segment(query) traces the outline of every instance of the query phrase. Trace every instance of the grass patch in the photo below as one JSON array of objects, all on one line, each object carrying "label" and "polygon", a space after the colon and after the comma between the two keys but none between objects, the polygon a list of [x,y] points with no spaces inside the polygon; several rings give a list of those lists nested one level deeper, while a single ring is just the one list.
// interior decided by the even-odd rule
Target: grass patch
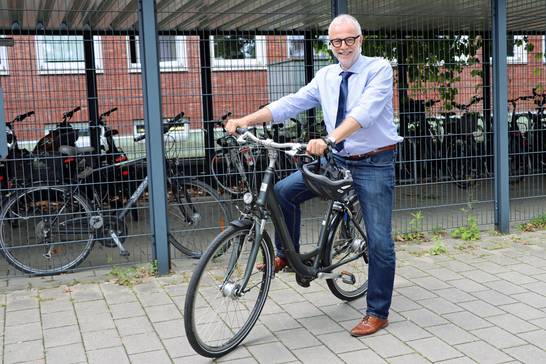
[{"label": "grass patch", "polygon": [[110,273],[115,279],[115,283],[121,285],[131,287],[143,281],[147,278],[157,276],[157,260],[147,265],[142,266],[122,267],[114,266]]},{"label": "grass patch", "polygon": [[546,229],[546,214],[542,214],[533,218],[528,222],[520,225],[520,230],[527,232],[542,230]]},{"label": "grass patch", "polygon": [[478,228],[477,221],[476,217],[472,215],[468,215],[467,220],[467,225],[459,227],[455,229],[451,232],[451,237],[457,239],[461,239],[467,241],[474,241],[480,239],[480,231]]}]

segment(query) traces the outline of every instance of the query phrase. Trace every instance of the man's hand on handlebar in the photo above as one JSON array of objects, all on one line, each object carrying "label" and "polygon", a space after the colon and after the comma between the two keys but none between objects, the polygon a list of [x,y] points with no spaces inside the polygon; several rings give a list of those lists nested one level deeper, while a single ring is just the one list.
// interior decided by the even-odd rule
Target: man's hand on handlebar
[{"label": "man's hand on handlebar", "polygon": [[242,120],[244,119],[230,119],[226,121],[225,127],[226,131],[231,135],[233,135],[237,134],[237,128],[246,128],[249,126]]},{"label": "man's hand on handlebar", "polygon": [[319,138],[317,139],[311,139],[307,144],[307,150],[306,148],[307,153],[313,155],[317,156],[321,156],[324,155],[327,149],[327,145],[325,141],[323,139]]}]

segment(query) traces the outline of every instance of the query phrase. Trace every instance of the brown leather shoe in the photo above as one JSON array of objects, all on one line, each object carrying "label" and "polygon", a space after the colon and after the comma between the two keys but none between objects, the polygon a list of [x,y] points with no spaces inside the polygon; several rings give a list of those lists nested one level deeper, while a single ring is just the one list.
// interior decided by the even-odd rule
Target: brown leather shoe
[{"label": "brown leather shoe", "polygon": [[[288,265],[288,261],[284,258],[282,257],[276,256],[274,260],[274,273],[278,273],[281,270]],[[256,269],[259,271],[263,271],[265,268],[265,264],[263,263],[260,263],[256,264]]]},{"label": "brown leather shoe", "polygon": [[368,335],[372,334],[385,327],[388,326],[388,320],[379,318],[374,316],[370,316],[366,315],[351,331],[351,335],[356,337]]}]

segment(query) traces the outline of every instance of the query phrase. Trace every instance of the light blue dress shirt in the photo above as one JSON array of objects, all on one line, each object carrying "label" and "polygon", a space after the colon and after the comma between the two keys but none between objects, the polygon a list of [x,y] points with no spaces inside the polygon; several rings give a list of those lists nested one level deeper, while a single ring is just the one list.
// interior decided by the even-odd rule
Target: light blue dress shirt
[{"label": "light blue dress shirt", "polygon": [[[366,153],[378,148],[398,143],[404,140],[398,134],[393,119],[393,74],[391,65],[387,60],[380,58],[361,56],[348,71],[354,73],[349,79],[346,117],[354,117],[362,127],[351,135],[345,140],[344,149],[337,154],[343,155],[356,155]],[[342,69],[339,64],[331,64],[319,70],[311,82],[297,91],[267,105],[273,116],[273,122],[282,122],[304,111],[318,106],[322,107],[327,132],[331,133],[335,128]]]}]

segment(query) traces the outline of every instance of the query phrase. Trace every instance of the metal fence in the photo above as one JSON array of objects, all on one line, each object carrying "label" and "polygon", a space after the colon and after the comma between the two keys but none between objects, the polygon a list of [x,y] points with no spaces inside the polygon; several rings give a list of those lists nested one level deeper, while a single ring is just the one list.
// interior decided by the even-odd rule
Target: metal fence
[{"label": "metal fence", "polygon": [[[461,1],[426,4],[384,1],[298,1],[254,2],[230,0],[203,2],[156,2],[157,46],[159,63],[154,66],[159,74],[161,115],[166,133],[162,138],[166,168],[167,217],[174,237],[185,249],[171,249],[172,258],[184,258],[197,252],[235,215],[244,185],[240,173],[229,168],[230,149],[219,121],[228,111],[239,117],[305,85],[319,68],[333,61],[327,42],[327,27],[333,12],[346,10],[360,20],[364,36],[363,54],[388,58],[393,68],[395,120],[404,139],[397,151],[394,231],[444,230],[465,224],[471,215],[482,225],[495,224],[495,147],[492,68],[492,20],[489,2]],[[21,271],[37,264],[44,274],[80,259],[83,267],[143,262],[153,259],[154,225],[149,222],[150,199],[144,184],[147,152],[160,146],[136,139],[145,134],[147,89],[143,83],[145,62],[137,1],[98,1],[90,9],[78,7],[79,1],[56,2],[49,10],[27,0],[0,7],[0,86],[3,90],[10,154],[1,162],[2,216],[0,238],[4,255]],[[546,10],[535,1],[508,1],[507,59],[509,111],[506,121],[511,222],[520,222],[544,213],[546,154],[546,137],[543,110],[545,102],[545,48],[543,20]],[[282,140],[304,140],[324,134],[320,108],[296,116],[281,127],[258,128],[256,133]],[[324,203],[312,201],[305,204],[303,240],[312,243]],[[258,180],[264,160],[263,152],[237,149],[250,182]],[[284,160],[279,178],[290,172],[295,166]],[[5,265],[5,275],[17,272]]]}]

